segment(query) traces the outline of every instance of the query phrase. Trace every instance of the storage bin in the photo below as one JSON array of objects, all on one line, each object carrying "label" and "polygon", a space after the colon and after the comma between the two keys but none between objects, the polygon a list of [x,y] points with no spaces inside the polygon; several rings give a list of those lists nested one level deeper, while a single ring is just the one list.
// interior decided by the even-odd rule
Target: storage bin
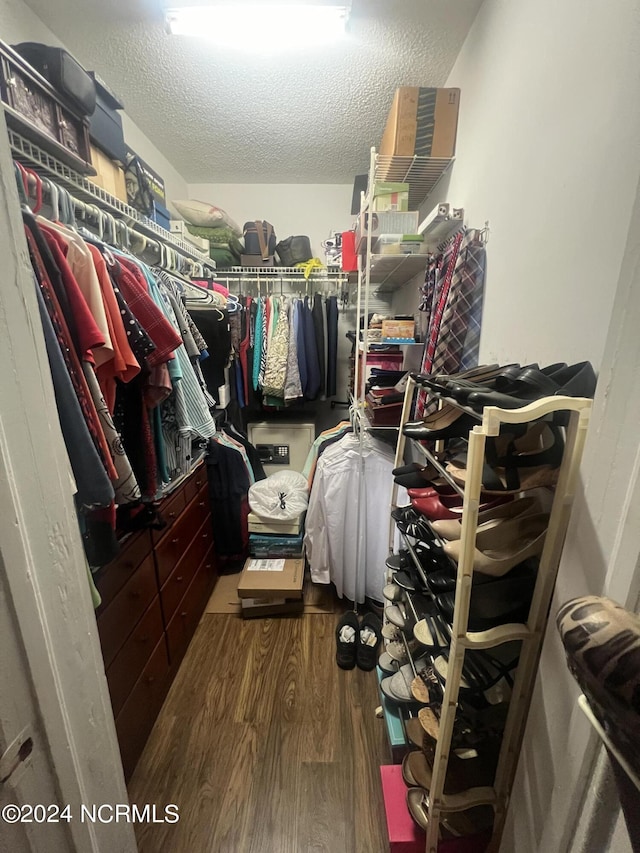
[{"label": "storage bin", "polygon": [[113,92],[109,90],[101,79],[93,72],[89,72],[94,79],[96,86],[96,109],[89,121],[89,132],[91,141],[97,146],[110,158],[119,162],[124,165],[126,161],[126,147],[123,130],[122,119],[118,111],[124,109],[123,105]]},{"label": "storage bin", "polygon": [[170,231],[170,223],[171,223],[169,210],[158,202],[154,200],[154,208],[151,219],[159,225],[168,231]]}]

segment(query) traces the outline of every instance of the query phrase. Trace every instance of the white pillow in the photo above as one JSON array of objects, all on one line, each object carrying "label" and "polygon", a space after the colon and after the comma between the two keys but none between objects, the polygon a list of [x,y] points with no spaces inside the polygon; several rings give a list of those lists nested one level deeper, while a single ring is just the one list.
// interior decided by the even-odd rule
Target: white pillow
[{"label": "white pillow", "polygon": [[240,236],[242,232],[237,224],[223,209],[211,204],[195,200],[172,201],[172,203],[181,216],[189,223],[195,226],[213,228],[226,226],[232,228],[236,235]]}]

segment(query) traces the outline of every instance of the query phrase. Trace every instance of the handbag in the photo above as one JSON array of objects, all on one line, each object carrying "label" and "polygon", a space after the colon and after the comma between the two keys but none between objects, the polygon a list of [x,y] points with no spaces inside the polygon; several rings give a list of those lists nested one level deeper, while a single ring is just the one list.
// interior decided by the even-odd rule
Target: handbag
[{"label": "handbag", "polygon": [[125,178],[128,204],[143,214],[150,217],[154,211],[154,198],[150,183],[146,175],[139,157],[135,153],[130,153],[127,157],[125,168]]},{"label": "handbag", "polygon": [[245,255],[259,255],[265,261],[274,255],[277,239],[272,224],[264,220],[256,220],[254,221],[246,222],[243,227],[243,234],[245,245]]},{"label": "handbag", "polygon": [[297,264],[309,261],[313,256],[309,236],[291,236],[279,242],[275,248],[282,266],[291,267]]},{"label": "handbag", "polygon": [[63,49],[38,43],[27,42],[15,45],[14,49],[54,87],[57,91],[62,96],[83,115],[89,116],[94,113],[96,105],[96,87],[94,79],[84,69],[73,56]]}]

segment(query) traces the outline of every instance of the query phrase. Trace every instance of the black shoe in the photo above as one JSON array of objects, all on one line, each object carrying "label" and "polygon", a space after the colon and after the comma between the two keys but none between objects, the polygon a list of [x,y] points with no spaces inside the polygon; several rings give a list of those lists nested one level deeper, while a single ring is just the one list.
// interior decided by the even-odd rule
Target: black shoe
[{"label": "black shoe", "polygon": [[[377,661],[379,644],[382,638],[381,629],[381,621],[375,614],[367,613],[362,620],[358,634],[357,641],[357,664],[360,669],[366,671],[370,671],[375,668]],[[362,634],[366,632],[369,637],[372,633],[375,637],[375,645],[369,645],[362,641]]]},{"label": "black shoe", "polygon": [[[354,668],[356,664],[360,627],[357,616],[353,611],[348,611],[339,621],[335,631],[337,648],[336,653],[336,663],[342,669],[349,670]],[[341,631],[347,627],[353,628],[354,632],[353,639],[349,642],[341,639]]]}]

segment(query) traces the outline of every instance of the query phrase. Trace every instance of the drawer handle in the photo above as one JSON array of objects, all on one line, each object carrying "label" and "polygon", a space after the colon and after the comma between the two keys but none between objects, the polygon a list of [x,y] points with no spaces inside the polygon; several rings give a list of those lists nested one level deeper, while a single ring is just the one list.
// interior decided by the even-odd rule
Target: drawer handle
[{"label": "drawer handle", "polygon": [[137,638],[136,638],[138,643],[143,644],[145,644],[149,642],[149,636],[142,636]]},{"label": "drawer handle", "polygon": [[179,537],[174,539],[172,539],[171,542],[172,545],[177,545],[180,541]]},{"label": "drawer handle", "polygon": [[149,676],[146,678],[146,682],[149,684],[151,684],[155,682],[156,680],[157,679],[153,676]]},{"label": "drawer handle", "polygon": [[205,540],[209,538],[209,534],[207,533],[206,533],[202,535],[202,538]]},{"label": "drawer handle", "polygon": [[210,570],[212,568],[212,564],[210,562],[209,564],[205,564],[205,569]]},{"label": "drawer handle", "polygon": [[137,590],[132,590],[130,593],[130,597],[133,599],[139,599],[142,595],[141,591]]},{"label": "drawer handle", "polygon": [[205,501],[201,501],[200,503],[199,501],[199,507],[204,508],[206,506],[206,502]]},{"label": "drawer handle", "polygon": [[176,582],[179,583],[183,581],[183,576],[177,576],[175,579]]},{"label": "drawer handle", "polygon": [[168,518],[172,519],[172,520],[176,518],[176,514],[175,512],[172,512],[168,513]]},{"label": "drawer handle", "polygon": [[200,487],[203,483],[203,481],[199,479],[195,481],[195,485],[198,487]]},{"label": "drawer handle", "polygon": [[183,619],[187,617],[188,616],[188,612],[185,611],[180,614],[180,615]]}]

